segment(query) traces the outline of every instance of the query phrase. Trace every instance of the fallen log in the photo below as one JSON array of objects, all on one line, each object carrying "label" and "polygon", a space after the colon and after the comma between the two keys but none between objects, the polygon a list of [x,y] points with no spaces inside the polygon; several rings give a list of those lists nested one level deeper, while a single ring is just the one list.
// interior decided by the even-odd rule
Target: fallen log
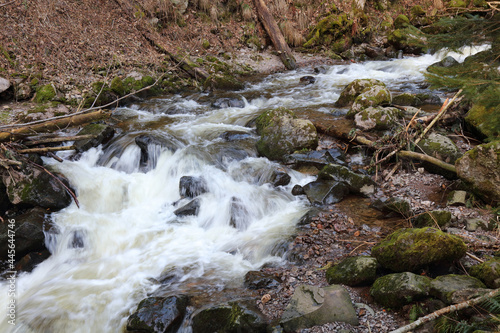
[{"label": "fallen log", "polygon": [[297,68],[296,61],[286,41],[277,24],[264,1],[265,0],[254,0],[258,15],[266,31],[270,37],[273,44],[277,51],[279,55],[281,60],[287,69],[292,70]]},{"label": "fallen log", "polygon": [[24,143],[25,145],[30,146],[51,143],[57,143],[69,141],[76,141],[80,140],[91,139],[95,137],[95,135],[89,134],[87,135],[68,136],[64,137],[55,137],[37,140],[33,140],[25,142]]},{"label": "fallen log", "polygon": [[75,115],[62,118],[52,118],[40,123],[18,127],[10,129],[5,129],[0,131],[0,142],[11,141],[24,137],[23,136],[36,134],[42,132],[51,132],[73,126],[78,126],[87,123],[111,117],[111,112],[106,110],[99,110],[97,111]]}]

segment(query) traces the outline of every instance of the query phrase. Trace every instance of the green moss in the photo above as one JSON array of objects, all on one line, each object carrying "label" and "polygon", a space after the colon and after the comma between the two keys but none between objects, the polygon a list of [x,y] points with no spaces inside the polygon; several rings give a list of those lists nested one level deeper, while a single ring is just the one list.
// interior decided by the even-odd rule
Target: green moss
[{"label": "green moss", "polygon": [[127,94],[127,89],[123,81],[120,77],[116,77],[111,81],[110,86],[111,90],[120,96],[123,96]]},{"label": "green moss", "polygon": [[51,84],[47,84],[47,85],[42,86],[37,89],[36,94],[35,101],[39,103],[41,103],[52,100],[56,95],[56,93],[55,89]]},{"label": "green moss", "polygon": [[465,118],[466,123],[469,129],[470,130],[484,138],[486,138],[491,141],[498,139],[500,136],[500,105],[488,107],[476,103],[468,112]]},{"label": "green moss", "polygon": [[410,21],[406,15],[400,14],[394,21],[394,26],[397,30],[398,29],[404,28],[410,25]]},{"label": "green moss", "polygon": [[466,8],[467,6],[466,2],[462,0],[451,0],[449,3],[449,7],[452,8]]},{"label": "green moss", "polygon": [[209,41],[207,40],[203,40],[202,45],[203,48],[206,49],[210,48],[210,46],[211,46]]},{"label": "green moss", "polygon": [[487,287],[496,289],[500,287],[500,258],[494,258],[479,264],[475,265],[470,268],[469,273],[473,276],[479,279],[485,283]]}]

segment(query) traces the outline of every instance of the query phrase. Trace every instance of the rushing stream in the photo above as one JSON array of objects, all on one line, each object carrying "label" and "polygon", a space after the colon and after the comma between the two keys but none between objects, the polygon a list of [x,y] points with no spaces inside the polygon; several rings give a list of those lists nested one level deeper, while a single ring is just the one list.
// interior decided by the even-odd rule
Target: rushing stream
[{"label": "rushing stream", "polygon": [[[256,138],[254,131],[246,125],[265,109],[283,106],[293,109],[306,108],[329,112],[344,86],[357,78],[374,78],[385,82],[392,91],[421,92],[422,72],[429,65],[444,58],[443,53],[418,57],[330,66],[321,74],[313,74],[311,68],[268,76],[242,91],[215,96],[203,93],[169,96],[147,100],[116,111],[114,117],[123,120],[117,124],[121,131],[104,147],[92,148],[75,161],[69,159],[70,153],[60,153],[65,162],[46,161],[68,178],[77,192],[80,208],[74,204],[52,216],[59,232],[46,233],[47,247],[53,255],[30,273],[22,273],[17,277],[16,326],[9,325],[7,315],[0,316],[0,332],[68,332],[119,332],[124,330],[127,318],[135,309],[138,302],[159,287],[155,280],[167,276],[172,279],[172,292],[189,283],[207,288],[238,287],[248,270],[257,270],[266,263],[281,264],[284,260],[280,246],[294,231],[295,224],[308,209],[308,203],[301,197],[294,197],[289,193],[295,184],[306,184],[315,178],[287,169],[292,178],[290,185],[274,187],[268,183],[273,172],[281,166],[257,155],[254,149]],[[182,176],[202,177],[206,181],[207,192],[199,196],[199,213],[195,216],[178,216],[173,212],[191,200],[180,196],[179,183]],[[141,163],[141,151],[134,141],[139,135],[149,135],[157,139],[148,146],[148,160]],[[214,108],[210,105],[221,96],[243,100],[243,107]],[[9,302],[7,284],[0,285],[0,303],[4,310]],[[316,83],[309,85],[299,85],[299,78],[305,75],[315,75]],[[455,56],[462,61],[467,54]]]}]

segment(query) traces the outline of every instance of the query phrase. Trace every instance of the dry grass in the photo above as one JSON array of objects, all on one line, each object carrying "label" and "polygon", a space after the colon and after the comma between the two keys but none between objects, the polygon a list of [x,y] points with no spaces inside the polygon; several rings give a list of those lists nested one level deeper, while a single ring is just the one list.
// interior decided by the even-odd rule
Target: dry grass
[{"label": "dry grass", "polygon": [[246,3],[242,3],[241,6],[242,17],[244,21],[252,21],[253,19],[253,11],[252,7],[248,4]]},{"label": "dry grass", "polygon": [[177,19],[178,14],[176,10],[174,5],[169,1],[161,0],[144,0],[140,2],[142,8],[147,15],[147,16],[153,18],[157,18],[161,22],[168,22]]},{"label": "dry grass", "polygon": [[280,27],[287,42],[289,44],[293,46],[300,46],[305,42],[305,38],[302,35],[293,25],[290,21],[287,20],[280,24]]}]

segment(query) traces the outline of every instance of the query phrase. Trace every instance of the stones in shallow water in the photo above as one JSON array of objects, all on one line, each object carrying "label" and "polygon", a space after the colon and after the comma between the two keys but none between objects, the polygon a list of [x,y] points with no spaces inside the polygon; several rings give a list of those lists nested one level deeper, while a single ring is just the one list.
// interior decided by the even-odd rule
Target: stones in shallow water
[{"label": "stones in shallow water", "polygon": [[411,214],[411,208],[410,204],[407,200],[397,197],[392,197],[390,198],[384,197],[377,199],[370,204],[370,207],[374,208],[383,212],[394,212],[403,216],[404,217],[409,217]]},{"label": "stones in shallow water", "polygon": [[275,186],[284,186],[288,185],[291,179],[291,176],[287,173],[283,171],[279,170],[274,170],[270,180],[274,187]]},{"label": "stones in shallow water", "polygon": [[372,283],[376,278],[376,273],[378,264],[375,258],[367,256],[359,256],[355,257],[348,257],[338,264],[328,269],[326,273],[326,278],[329,284],[344,284],[350,286],[364,285]]},{"label": "stones in shallow water", "polygon": [[224,108],[234,107],[235,108],[244,108],[245,104],[243,100],[236,98],[218,98],[213,104],[212,102],[212,107],[219,109]]},{"label": "stones in shallow water", "polygon": [[345,322],[354,325],[358,325],[359,321],[348,292],[342,286],[334,285],[322,288],[306,285],[301,285],[296,288],[292,297],[281,318],[280,323],[283,327],[285,332],[294,332],[303,328],[307,328],[332,322]]},{"label": "stones in shallow water", "polygon": [[307,184],[302,187],[310,203],[314,205],[326,205],[336,203],[342,200],[349,192],[348,187],[344,183],[332,180],[327,180],[325,181],[315,181]]},{"label": "stones in shallow water", "polygon": [[150,297],[145,299],[140,302],[136,311],[128,318],[127,325],[127,330],[135,332],[164,332],[173,333],[177,331],[181,324],[186,312],[186,308],[188,304],[188,297],[184,295],[177,295],[179,296],[161,297]]},{"label": "stones in shallow water", "polygon": [[400,229],[390,235],[372,249],[372,254],[383,267],[390,269],[396,272],[415,271],[426,266],[443,263],[451,264],[455,260],[459,259],[465,255],[467,247],[463,240],[456,236],[447,234],[437,229],[428,227],[411,229],[406,228]]},{"label": "stones in shallow water", "polygon": [[245,276],[244,280],[244,284],[246,288],[253,289],[269,289],[278,287],[280,284],[276,277],[272,274],[267,273],[259,271],[249,271]]},{"label": "stones in shallow water", "polygon": [[307,85],[315,83],[316,79],[315,77],[311,76],[304,76],[299,79],[300,84]]},{"label": "stones in shallow water", "polygon": [[428,297],[430,292],[431,279],[427,277],[418,275],[410,272],[406,272],[402,273],[389,274],[379,278],[376,280],[370,290],[371,296],[380,304],[387,307],[396,308]]}]

